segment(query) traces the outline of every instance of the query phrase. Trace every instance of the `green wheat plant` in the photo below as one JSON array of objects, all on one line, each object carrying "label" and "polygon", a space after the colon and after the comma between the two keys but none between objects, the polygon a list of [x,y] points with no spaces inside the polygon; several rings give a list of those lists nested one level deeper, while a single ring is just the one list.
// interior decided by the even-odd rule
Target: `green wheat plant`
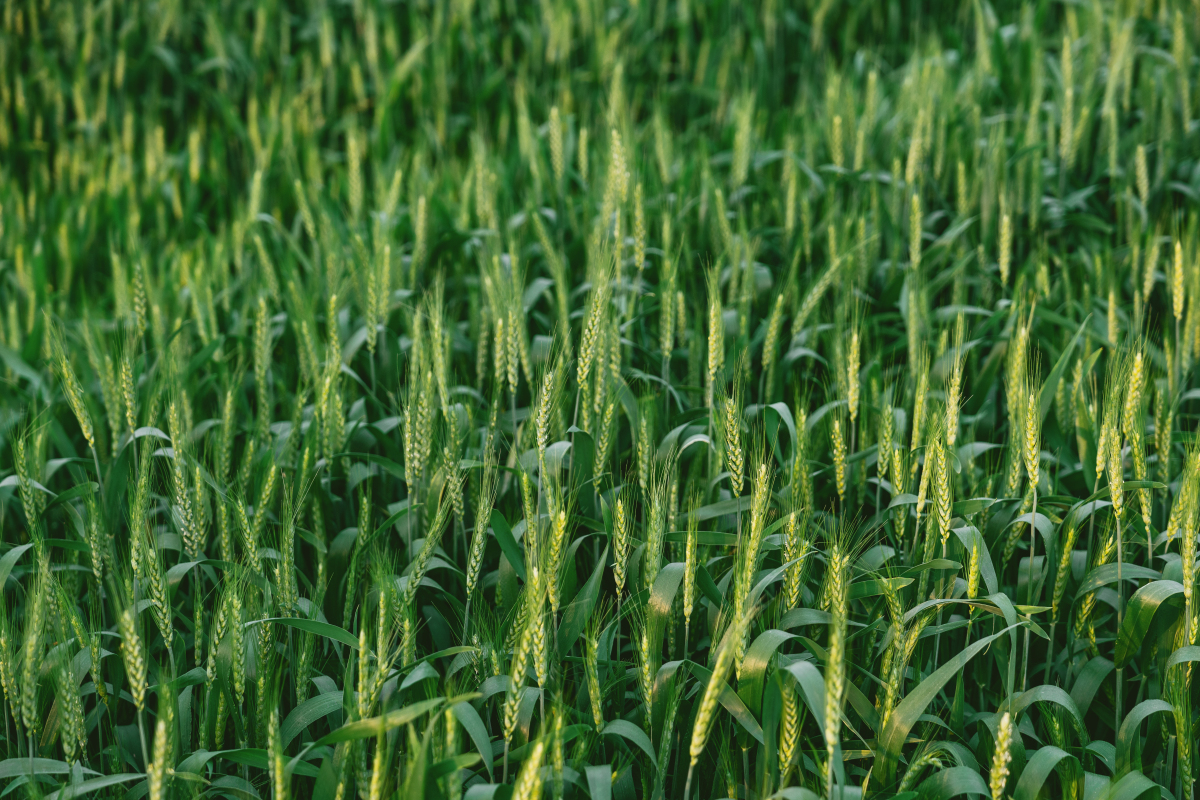
[{"label": "green wheat plant", "polygon": [[1195,798],[1198,531],[1200,523],[1200,127],[1190,89],[1199,70],[1200,7],[1188,0],[903,2],[620,0],[193,0],[0,0],[0,794],[34,798],[416,800],[947,800]]}]

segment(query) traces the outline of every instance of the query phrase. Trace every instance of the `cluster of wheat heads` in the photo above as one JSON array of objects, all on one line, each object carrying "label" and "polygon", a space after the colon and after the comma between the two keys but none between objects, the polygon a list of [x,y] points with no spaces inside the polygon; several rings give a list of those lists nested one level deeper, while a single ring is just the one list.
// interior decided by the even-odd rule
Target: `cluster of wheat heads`
[{"label": "cluster of wheat heads", "polygon": [[1190,97],[1200,13],[1186,2],[889,4],[451,0],[294,3],[277,0],[0,0],[0,776],[4,792],[39,797],[522,800],[901,798],[1192,798],[1195,769],[1196,553],[1200,460],[1194,437],[1200,347],[1200,133]]}]

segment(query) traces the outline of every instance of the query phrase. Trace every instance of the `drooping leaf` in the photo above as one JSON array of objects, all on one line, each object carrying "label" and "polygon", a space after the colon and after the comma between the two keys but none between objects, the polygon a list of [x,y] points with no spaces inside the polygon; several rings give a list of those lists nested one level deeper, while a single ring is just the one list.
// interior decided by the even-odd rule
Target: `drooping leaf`
[{"label": "drooping leaf", "polygon": [[1153,714],[1164,713],[1173,721],[1174,706],[1164,700],[1152,699],[1143,701],[1134,707],[1125,717],[1118,732],[1116,742],[1116,761],[1115,776],[1120,777],[1131,771],[1141,771],[1141,763],[1134,763],[1134,756],[1141,753],[1134,748],[1140,739],[1140,725]]},{"label": "drooping leaf", "polygon": [[322,636],[346,645],[357,651],[359,645],[358,638],[345,629],[329,623],[308,619],[279,617],[254,620],[245,623],[246,628],[269,622],[277,623],[306,632]]},{"label": "drooping leaf", "polygon": [[1010,631],[1006,628],[1000,632],[981,638],[951,657],[940,667],[927,677],[896,706],[879,738],[879,742],[882,752],[879,757],[882,776],[886,782],[891,780],[909,733],[929,704],[937,695],[945,684],[975,656],[997,639]]},{"label": "drooping leaf", "polygon": [[1166,580],[1157,580],[1143,586],[1128,601],[1119,631],[1113,661],[1118,670],[1126,665],[1140,650],[1143,642],[1147,638],[1152,625],[1159,614],[1179,614],[1185,589],[1181,584]]},{"label": "drooping leaf", "polygon": [[437,709],[445,702],[443,698],[437,697],[427,700],[418,702],[397,710],[391,711],[379,716],[348,723],[317,740],[316,747],[372,737],[396,727],[405,725]]},{"label": "drooping leaf", "polygon": [[564,609],[557,633],[557,652],[561,658],[568,654],[589,621],[597,600],[608,553],[608,546],[606,545],[595,565],[592,573],[571,603]]},{"label": "drooping leaf", "polygon": [[1017,783],[1013,796],[1014,800],[1036,800],[1042,793],[1051,775],[1057,770],[1063,786],[1074,783],[1077,797],[1083,794],[1084,773],[1076,757],[1052,745],[1046,745],[1037,750],[1028,760]]},{"label": "drooping leaf", "polygon": [[944,800],[965,795],[972,796],[990,796],[990,789],[977,770],[963,766],[958,766],[936,771],[922,782],[919,793],[920,800]]},{"label": "drooping leaf", "polygon": [[782,630],[773,629],[761,633],[748,648],[743,659],[738,694],[757,719],[761,717],[761,706],[767,670],[778,647],[796,635]]},{"label": "drooping leaf", "polygon": [[600,733],[604,735],[613,735],[622,737],[638,747],[648,756],[650,765],[656,766],[657,762],[653,746],[648,736],[643,730],[627,720],[614,720],[606,724]]},{"label": "drooping leaf", "polygon": [[516,541],[510,528],[503,514],[498,509],[493,509],[491,516],[491,525],[503,553],[517,574],[524,582],[527,578],[523,551]]},{"label": "drooping leaf", "polygon": [[311,724],[324,717],[341,710],[343,699],[340,689],[310,698],[290,712],[282,724],[280,731],[280,738],[285,750],[291,742]]}]

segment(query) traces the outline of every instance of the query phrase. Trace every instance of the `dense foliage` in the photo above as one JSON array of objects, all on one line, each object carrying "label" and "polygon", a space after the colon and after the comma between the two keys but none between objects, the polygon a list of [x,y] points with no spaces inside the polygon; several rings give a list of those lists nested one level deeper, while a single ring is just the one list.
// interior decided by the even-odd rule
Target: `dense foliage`
[{"label": "dense foliage", "polygon": [[1200,130],[1191,93],[1200,7],[1180,1],[914,3],[434,0],[4,0],[0,31],[0,774],[8,794],[54,796],[493,800],[783,798],[1192,798],[1196,761],[1196,538],[1200,497],[1196,368],[1200,361]]}]

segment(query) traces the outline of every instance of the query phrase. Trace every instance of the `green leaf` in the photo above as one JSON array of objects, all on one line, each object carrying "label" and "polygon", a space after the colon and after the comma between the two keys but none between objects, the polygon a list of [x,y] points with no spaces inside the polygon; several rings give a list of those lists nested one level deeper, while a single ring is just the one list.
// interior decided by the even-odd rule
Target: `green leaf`
[{"label": "green leaf", "polygon": [[429,767],[426,776],[428,780],[436,780],[461,769],[469,769],[482,759],[479,753],[465,753],[445,759]]},{"label": "green leaf", "polygon": [[855,582],[849,586],[847,596],[849,600],[855,600],[873,597],[883,594],[887,585],[898,590],[913,583],[915,579],[906,577],[897,578],[873,579]]},{"label": "green leaf", "polygon": [[966,517],[986,509],[998,502],[996,499],[979,497],[961,501],[954,503],[952,509],[953,516]]},{"label": "green leaf", "polygon": [[745,653],[738,682],[738,694],[756,717],[761,719],[763,693],[767,669],[779,646],[797,636],[782,630],[772,629],[760,633]]},{"label": "green leaf", "polygon": [[[207,675],[205,668],[201,667],[196,667],[168,682],[168,686],[176,692],[189,686],[194,686],[206,683]],[[148,687],[148,691],[154,691],[158,689],[158,684]]]},{"label": "green leaf", "polygon": [[504,555],[523,582],[527,580],[526,568],[522,549],[516,541],[511,529],[502,513],[494,508],[491,515],[491,526]]},{"label": "green leaf", "polygon": [[45,511],[47,511],[56,506],[82,496],[89,495],[100,488],[98,483],[89,481],[66,490],[56,496],[47,503]]},{"label": "green leaf", "polygon": [[44,539],[44,544],[49,547],[83,553],[89,552],[89,546],[81,541],[65,539]]},{"label": "green leaf", "polygon": [[778,624],[778,628],[785,630],[807,625],[827,625],[830,620],[830,612],[809,608],[794,608],[783,615]]},{"label": "green leaf", "polygon": [[901,577],[910,578],[919,577],[920,573],[929,570],[957,570],[962,568],[962,564],[958,562],[946,559],[937,558],[909,568],[905,570],[901,573]]},{"label": "green leaf", "polygon": [[572,449],[571,474],[572,486],[580,503],[580,507],[584,514],[591,517],[596,517],[595,502],[595,492],[592,485],[594,475],[595,445],[591,435],[583,431],[578,431],[572,434]]},{"label": "green leaf", "polygon": [[467,790],[464,796],[464,800],[509,800],[512,794],[512,784],[484,784],[480,783],[472,786]]},{"label": "green leaf", "polygon": [[88,780],[75,785],[69,785],[60,790],[47,795],[47,800],[69,800],[69,798],[84,797],[105,788],[136,780],[146,778],[145,773],[123,773],[114,775],[105,776]]},{"label": "green leaf", "polygon": [[400,509],[390,516],[374,530],[371,536],[364,544],[368,544],[378,539],[378,537],[384,534],[401,519],[409,514],[414,508],[420,507],[420,503],[415,506],[410,504]]},{"label": "green leaf", "polygon": [[471,738],[483,762],[490,780],[493,778],[492,751],[490,737],[478,712],[470,703],[460,702],[453,705],[451,710],[457,720],[463,727]]},{"label": "green leaf", "polygon": [[877,754],[883,780],[888,784],[894,777],[895,769],[909,734],[927,707],[950,679],[956,675],[975,656],[997,639],[1009,632],[1010,627],[978,640],[949,658],[940,668],[926,678],[897,705],[888,721],[887,726],[878,739],[882,754]]},{"label": "green leaf", "polygon": [[[41,775],[68,774],[71,770],[71,765],[66,762],[47,758],[37,758],[19,757],[0,761],[0,779],[20,776]],[[100,774],[92,770],[84,768],[83,772],[94,775]]]},{"label": "green leaf", "polygon": [[[259,748],[244,748],[235,750],[219,751],[209,754],[210,758],[219,757],[231,762],[265,770],[269,769],[267,750]],[[304,762],[298,762],[294,769],[294,774],[306,777],[315,777],[319,774],[319,770],[311,764]]]},{"label": "green leaf", "polygon": [[280,733],[282,746],[286,749],[291,742],[310,725],[320,719],[342,709],[343,699],[341,690],[336,690],[310,698],[292,710],[284,721]]},{"label": "green leaf", "polygon": [[560,657],[566,657],[586,626],[592,614],[599,595],[600,586],[606,564],[608,549],[606,545],[589,578],[571,603],[564,609],[557,633],[557,651]]},{"label": "green leaf", "polygon": [[703,506],[696,510],[696,520],[704,521],[750,510],[750,497],[742,497],[721,501]]},{"label": "green leaf", "polygon": [[796,682],[809,711],[813,716],[818,730],[823,732],[825,728],[825,684],[824,677],[816,665],[809,661],[797,661],[783,667],[783,671],[791,675]]},{"label": "green leaf", "polygon": [[793,561],[781,565],[765,575],[758,582],[751,590],[747,596],[747,608],[754,608],[758,603],[759,598],[767,586],[783,577],[784,573],[797,561]]},{"label": "green leaf", "polygon": [[348,723],[318,740],[314,746],[321,746],[373,737],[393,728],[409,724],[424,715],[437,709],[445,702],[445,698],[437,697],[423,701],[374,717]]},{"label": "green leaf", "polygon": [[268,622],[275,622],[290,627],[325,637],[344,644],[357,651],[359,645],[358,638],[343,628],[324,622],[301,618],[266,618],[268,619],[252,620],[246,623],[244,627],[249,628],[255,625]]},{"label": "green leaf", "polygon": [[1165,667],[1167,669],[1182,663],[1193,662],[1200,662],[1200,646],[1194,645],[1188,645],[1180,648],[1173,652],[1166,662]]},{"label": "green leaf", "polygon": [[1084,773],[1076,757],[1054,746],[1047,745],[1036,751],[1026,764],[1022,772],[1014,793],[1014,800],[1036,800],[1042,793],[1046,783],[1052,773],[1057,769],[1063,788],[1071,783],[1075,784],[1075,797],[1083,797]]},{"label": "green leaf", "polygon": [[1133,772],[1125,775],[1118,780],[1110,784],[1102,791],[1089,800],[1160,800],[1160,786],[1140,772]]},{"label": "green leaf", "polygon": [[213,355],[222,344],[225,338],[225,334],[219,334],[201,350],[189,359],[186,371],[186,374],[190,376],[203,366],[209,364]]},{"label": "green leaf", "polygon": [[643,730],[627,720],[618,719],[610,722],[601,731],[601,735],[615,735],[623,737],[637,746],[648,756],[652,766],[656,766],[657,762],[653,746],[648,736]]},{"label": "green leaf", "polygon": [[1039,412],[1041,420],[1045,420],[1052,405],[1059,382],[1070,361],[1070,356],[1091,319],[1091,313],[1082,322],[1070,341],[1060,355],[1044,383],[1039,396]]},{"label": "green leaf", "polygon": [[[1140,748],[1135,749],[1135,744],[1140,744],[1140,725],[1153,714],[1164,713],[1173,721],[1174,706],[1162,699],[1151,699],[1139,703],[1126,715],[1117,734],[1116,747],[1116,763],[1115,776],[1120,777],[1131,771],[1140,772],[1142,766],[1140,762]],[[1138,764],[1133,763],[1135,755],[1139,760]]]},{"label": "green leaf", "polygon": [[[737,534],[714,531],[702,531],[697,531],[697,543],[702,544],[733,547],[737,545],[738,539]],[[664,541],[678,543],[687,543],[687,531],[671,531],[664,536]]]},{"label": "green leaf", "polygon": [[12,372],[19,376],[28,380],[34,389],[43,395],[47,394],[45,383],[40,374],[26,363],[19,354],[4,345],[0,345],[0,357]]},{"label": "green leaf", "polygon": [[771,795],[770,800],[821,800],[821,797],[809,789],[802,787],[790,786],[779,790],[773,795]]},{"label": "green leaf", "polygon": [[892,499],[887,508],[889,510],[896,507],[907,505],[915,505],[919,499],[915,494],[907,493],[903,493],[897,495]]},{"label": "green leaf", "polygon": [[662,640],[665,632],[667,620],[676,595],[683,579],[686,565],[681,562],[674,562],[661,567],[647,600],[647,607],[651,653],[662,653]]},{"label": "green leaf", "polygon": [[1114,669],[1112,662],[1105,658],[1098,656],[1091,659],[1080,672],[1071,691],[1071,697],[1081,714],[1086,714],[1096,693],[1100,688],[1104,680]]},{"label": "green leaf", "polygon": [[[872,731],[878,733],[880,721],[874,706],[858,686],[849,680],[845,685],[846,701],[867,724]],[[817,657],[818,662],[824,664],[828,662],[828,652],[821,646],[811,639],[801,636],[798,640]],[[846,719],[844,712],[842,719]]]},{"label": "green leaf", "polygon": [[612,769],[610,765],[604,765],[598,766],[590,765],[585,767],[585,773],[587,778],[590,800],[611,800],[612,786]]},{"label": "green leaf", "polygon": [[1077,731],[1086,745],[1090,737],[1085,725],[1083,715],[1070,695],[1064,690],[1057,686],[1045,684],[1033,688],[1014,698],[1011,703],[1002,703],[997,712],[1009,711],[1014,719],[1019,717],[1025,710],[1037,702],[1041,702],[1055,704],[1067,711],[1075,722]]},{"label": "green leaf", "polygon": [[1158,571],[1145,567],[1128,563],[1120,565],[1113,563],[1096,566],[1085,576],[1074,597],[1078,600],[1104,586],[1117,581],[1119,570],[1121,579],[1125,581],[1156,580],[1161,576]]},{"label": "green leaf", "polygon": [[34,545],[31,543],[22,545],[11,548],[0,560],[0,590],[4,586],[14,566],[21,556]]},{"label": "green leaf", "polygon": [[345,452],[334,455],[334,457],[346,457],[354,459],[360,459],[378,465],[385,471],[394,477],[400,480],[405,480],[405,471],[403,466],[384,456],[375,453],[353,452]]},{"label": "green leaf", "polygon": [[993,594],[999,591],[999,584],[993,561],[984,536],[975,526],[969,525],[951,530],[958,537],[969,559],[973,546],[977,545],[979,549],[979,572],[989,593]]},{"label": "green leaf", "polygon": [[[744,730],[760,743],[764,741],[762,728],[741,698],[723,680],[719,700],[724,708],[737,720]],[[687,661],[689,670],[696,675],[702,685],[706,685],[713,673],[709,668],[692,661]]]},{"label": "green leaf", "polygon": [[979,795],[990,796],[990,789],[977,770],[963,765],[937,771],[921,783],[919,794],[920,800],[945,800],[962,795]]},{"label": "green leaf", "polygon": [[1174,581],[1158,580],[1141,587],[1128,601],[1117,639],[1113,663],[1119,669],[1126,665],[1141,649],[1143,641],[1147,639],[1152,625],[1160,610],[1165,607],[1178,614],[1185,590],[1182,585]]},{"label": "green leaf", "polygon": [[696,583],[701,592],[711,603],[718,608],[722,606],[725,599],[704,564],[698,562],[697,566]]}]

